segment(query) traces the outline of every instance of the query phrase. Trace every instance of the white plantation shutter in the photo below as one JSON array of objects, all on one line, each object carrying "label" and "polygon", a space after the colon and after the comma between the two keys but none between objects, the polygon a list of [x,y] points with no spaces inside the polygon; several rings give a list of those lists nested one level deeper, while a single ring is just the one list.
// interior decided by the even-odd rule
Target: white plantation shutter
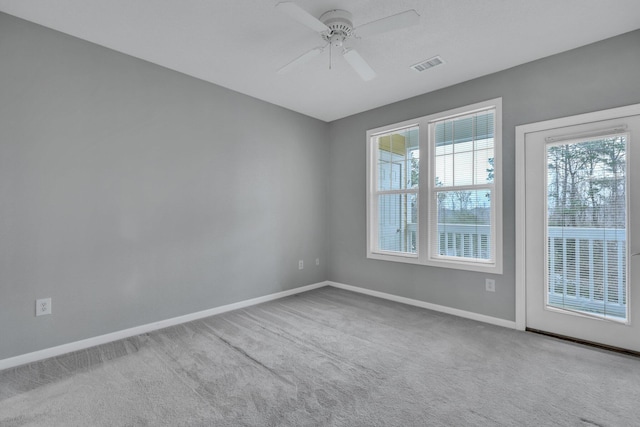
[{"label": "white plantation shutter", "polygon": [[547,249],[547,305],[557,308],[576,311],[589,315],[622,321],[627,319],[627,201],[626,155],[628,138],[625,133],[603,137],[548,144],[546,148],[547,176],[547,213],[546,217]]}]

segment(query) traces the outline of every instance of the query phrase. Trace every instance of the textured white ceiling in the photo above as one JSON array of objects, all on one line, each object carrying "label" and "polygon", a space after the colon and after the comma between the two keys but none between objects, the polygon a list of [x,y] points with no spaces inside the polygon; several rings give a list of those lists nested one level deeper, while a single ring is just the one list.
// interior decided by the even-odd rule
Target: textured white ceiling
[{"label": "textured white ceiling", "polygon": [[[278,0],[0,0],[1,11],[299,112],[326,121],[330,121],[517,65],[640,28],[640,0],[296,0],[297,4],[317,17],[329,9],[344,9],[352,12],[356,26],[409,9],[415,9],[421,16],[420,25],[350,42],[378,73],[374,80],[364,83],[340,56],[334,56],[333,68],[329,70],[328,52],[284,75],[275,73],[279,68],[301,54],[321,44],[319,36],[274,8]],[[409,68],[412,64],[439,54],[447,63],[429,71],[419,73]]]}]

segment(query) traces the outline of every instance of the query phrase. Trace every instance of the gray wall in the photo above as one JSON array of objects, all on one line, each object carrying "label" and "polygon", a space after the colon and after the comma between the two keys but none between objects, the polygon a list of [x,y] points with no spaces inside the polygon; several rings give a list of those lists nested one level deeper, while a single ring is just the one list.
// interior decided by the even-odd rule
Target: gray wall
[{"label": "gray wall", "polygon": [[[0,13],[0,359],[317,282],[327,279],[506,319],[514,320],[514,131],[515,125],[640,102],[640,31],[635,32],[327,124]],[[365,258],[365,130],[496,97],[503,97],[504,238],[505,252],[504,274],[496,277],[496,294],[484,292],[484,274],[370,260]],[[35,318],[34,300],[43,297],[53,297],[53,315]],[[305,259],[305,270],[297,271],[297,259]],[[313,264],[317,256],[322,262],[319,268]]]},{"label": "gray wall", "polygon": [[[326,216],[327,124],[239,94],[0,13],[0,359],[325,280]],[[34,317],[35,298],[53,297],[52,316]],[[297,259],[305,259],[305,270],[298,271]],[[321,267],[315,267],[315,257],[321,258]]]},{"label": "gray wall", "polygon": [[[515,126],[538,121],[626,105],[640,102],[640,30],[527,64],[330,123],[330,167],[328,177],[329,280],[362,287],[509,320],[515,320],[515,193]],[[365,131],[369,129],[442,111],[498,97],[503,97],[504,245],[504,275],[491,276],[478,273],[366,259]],[[496,293],[484,292],[484,277],[495,277]],[[446,72],[446,66],[432,72]]]}]

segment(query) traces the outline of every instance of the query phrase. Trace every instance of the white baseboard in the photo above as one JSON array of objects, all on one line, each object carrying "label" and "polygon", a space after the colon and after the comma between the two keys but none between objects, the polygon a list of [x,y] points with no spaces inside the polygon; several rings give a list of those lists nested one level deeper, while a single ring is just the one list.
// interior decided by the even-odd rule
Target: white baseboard
[{"label": "white baseboard", "polygon": [[495,325],[508,328],[516,329],[516,322],[463,310],[453,308],[404,297],[345,284],[328,281],[327,284],[334,287],[368,295],[410,305],[445,313],[465,318]]},{"label": "white baseboard", "polygon": [[90,338],[0,360],[0,371],[6,369],[38,361],[68,353],[127,338],[223,313],[278,299],[326,286],[330,286],[393,301],[436,311],[512,329],[516,329],[516,322],[506,320],[476,313],[399,296],[335,282],[325,281],[239,302],[143,325]]},{"label": "white baseboard", "polygon": [[142,334],[192,321],[270,301],[322,287],[327,286],[328,282],[317,283],[251,299],[168,319],[139,326],[57,346],[5,359],[0,360],[0,371],[6,369],[73,352]]}]

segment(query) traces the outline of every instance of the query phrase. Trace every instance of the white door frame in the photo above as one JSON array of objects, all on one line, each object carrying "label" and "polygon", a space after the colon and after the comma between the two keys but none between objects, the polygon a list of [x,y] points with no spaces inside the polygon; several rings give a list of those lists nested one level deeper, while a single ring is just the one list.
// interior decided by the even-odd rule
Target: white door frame
[{"label": "white door frame", "polygon": [[561,118],[517,126],[515,130],[516,136],[515,144],[516,156],[516,178],[515,187],[516,199],[515,220],[516,230],[515,240],[516,246],[516,285],[515,293],[516,301],[516,330],[526,330],[526,270],[525,227],[526,222],[525,187],[525,170],[526,166],[525,151],[525,143],[526,135],[530,133],[558,128],[614,119],[627,116],[640,115],[640,103],[626,106]]}]

